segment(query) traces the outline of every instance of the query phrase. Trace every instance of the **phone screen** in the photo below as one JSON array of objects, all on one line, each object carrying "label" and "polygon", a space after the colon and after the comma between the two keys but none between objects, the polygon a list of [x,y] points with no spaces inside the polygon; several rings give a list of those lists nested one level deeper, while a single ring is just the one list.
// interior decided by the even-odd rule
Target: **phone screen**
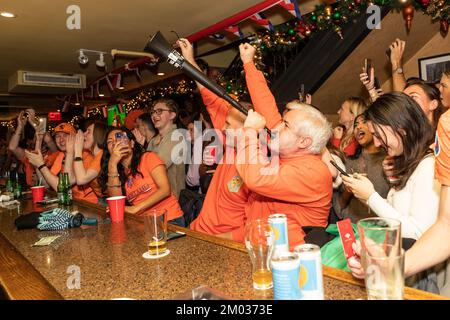
[{"label": "phone screen", "polygon": [[331,160],[330,159],[330,163],[342,174],[349,177],[350,175],[340,167],[339,166],[335,161]]}]

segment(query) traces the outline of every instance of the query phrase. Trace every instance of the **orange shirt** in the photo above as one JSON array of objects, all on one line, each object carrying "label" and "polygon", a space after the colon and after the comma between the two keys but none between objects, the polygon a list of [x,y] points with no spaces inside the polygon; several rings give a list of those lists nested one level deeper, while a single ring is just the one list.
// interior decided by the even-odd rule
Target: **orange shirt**
[{"label": "orange shirt", "polygon": [[443,185],[450,186],[450,110],[447,110],[440,118],[438,124],[435,142],[435,178]]},{"label": "orange shirt", "polygon": [[[103,150],[100,150],[98,154],[94,156],[93,160],[90,163],[87,168],[84,169],[88,170],[91,169],[97,171],[99,174],[101,171],[101,161],[103,154]],[[100,184],[98,181],[98,176],[92,180],[89,185],[94,190],[95,194],[99,197],[103,197],[102,189]]]},{"label": "orange shirt", "polygon": [[[165,166],[164,162],[158,157],[156,153],[150,152],[145,152],[142,156],[138,169],[142,176],[138,174],[134,177],[130,176],[125,185],[127,199],[131,204],[135,205],[147,199],[147,198],[158,190],[157,186],[150,173],[158,166]],[[170,220],[175,219],[182,216],[183,214],[176,197],[175,197],[172,192],[170,196],[164,199],[149,209],[156,210],[160,210],[167,209],[167,219]]]},{"label": "orange shirt", "polygon": [[[249,190],[243,183],[241,178],[238,173],[234,164],[219,164],[217,167],[207,192],[202,209],[198,217],[190,225],[191,229],[209,234],[215,234],[228,232],[232,232],[234,237],[238,238],[243,231],[245,220],[245,208],[249,195]],[[214,127],[219,130],[224,126],[226,117],[229,109],[227,102],[217,96],[204,87],[200,92],[207,109],[211,117]]]},{"label": "orange shirt", "polygon": [[[34,167],[29,161],[27,157],[22,158],[22,163],[24,164],[24,168],[26,176],[26,181],[28,186],[33,186],[33,174],[35,173],[35,169]],[[49,151],[44,157],[44,162],[47,167],[51,167],[59,153],[59,151],[55,152],[51,152]]]},{"label": "orange shirt", "polygon": [[[247,220],[259,218],[266,218],[273,213],[284,213],[287,217],[289,242],[291,250],[297,245],[303,243],[304,232],[301,227],[308,226],[319,226],[323,227],[327,226],[332,194],[332,177],[327,167],[319,155],[306,154],[293,157],[288,159],[284,158],[279,160],[278,171],[267,174],[262,174],[263,170],[271,166],[268,160],[264,161],[259,160],[266,158],[258,148],[258,140],[246,139],[244,143],[238,145],[236,161],[236,168],[244,182],[252,193],[246,211]],[[279,124],[282,118],[278,111],[274,98],[269,89],[262,73],[256,69],[253,63],[244,64],[247,84],[255,110],[264,116],[268,127],[272,128]],[[251,155],[247,150],[259,150]],[[245,236],[242,232],[240,241]]]},{"label": "orange shirt", "polygon": [[[72,188],[73,199],[82,200],[97,204],[98,203],[98,199],[95,193],[92,188],[88,185],[82,186],[74,185]],[[65,155],[63,152],[59,152],[50,170],[52,174],[57,175],[62,171],[64,171],[64,167],[63,162]],[[83,165],[86,167],[92,162],[93,158],[92,154],[86,151],[83,151]]]}]

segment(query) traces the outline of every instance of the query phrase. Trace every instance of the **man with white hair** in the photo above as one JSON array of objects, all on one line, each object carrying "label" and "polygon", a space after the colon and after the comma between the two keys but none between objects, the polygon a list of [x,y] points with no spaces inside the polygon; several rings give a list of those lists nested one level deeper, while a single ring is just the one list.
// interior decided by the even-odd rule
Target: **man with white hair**
[{"label": "man with white hair", "polygon": [[[266,125],[273,133],[278,132],[278,138],[270,143],[272,154],[279,152],[279,165],[277,170],[270,173],[269,169],[273,163],[263,156],[263,152],[256,147],[258,142],[254,139],[245,139],[238,145],[236,167],[245,184],[252,191],[246,211],[247,220],[265,218],[274,213],[284,213],[287,217],[289,243],[291,250],[297,245],[303,243],[304,232],[301,227],[310,226],[326,227],[331,206],[332,188],[332,176],[327,166],[321,159],[321,151],[325,146],[331,135],[331,125],[322,113],[309,105],[303,105],[296,108],[292,108],[282,116],[279,113],[273,96],[269,89],[262,73],[256,69],[253,60],[255,50],[250,44],[244,44],[239,47],[246,74],[247,84],[256,112],[250,111],[244,125],[245,129],[261,130]],[[259,150],[255,154],[252,150]],[[277,142],[277,151],[274,142]]]}]

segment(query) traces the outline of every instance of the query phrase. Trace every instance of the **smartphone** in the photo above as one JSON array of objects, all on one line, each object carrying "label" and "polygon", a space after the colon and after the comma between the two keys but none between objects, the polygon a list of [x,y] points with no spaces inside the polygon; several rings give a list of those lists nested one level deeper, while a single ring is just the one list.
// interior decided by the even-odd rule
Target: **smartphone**
[{"label": "smartphone", "polygon": [[173,240],[178,238],[186,236],[186,233],[184,233],[180,231],[169,231],[167,235],[167,241]]},{"label": "smartphone", "polygon": [[335,161],[331,160],[330,159],[330,163],[342,174],[348,177],[350,177],[350,175],[338,165],[337,164]]},{"label": "smartphone", "polygon": [[365,67],[365,71],[368,75],[369,74],[371,67],[372,69],[372,64],[371,59],[367,58],[365,58],[364,69]]},{"label": "smartphone", "polygon": [[128,143],[128,138],[126,134],[122,132],[117,132],[115,135],[116,140],[119,142],[123,142],[124,144]]},{"label": "smartphone", "polygon": [[39,204],[45,205],[49,204],[56,203],[59,201],[58,198],[50,198],[52,199],[48,199],[36,202]]},{"label": "smartphone", "polygon": [[47,128],[47,118],[45,117],[40,117],[39,120],[39,122],[42,127],[44,132],[46,132]]}]

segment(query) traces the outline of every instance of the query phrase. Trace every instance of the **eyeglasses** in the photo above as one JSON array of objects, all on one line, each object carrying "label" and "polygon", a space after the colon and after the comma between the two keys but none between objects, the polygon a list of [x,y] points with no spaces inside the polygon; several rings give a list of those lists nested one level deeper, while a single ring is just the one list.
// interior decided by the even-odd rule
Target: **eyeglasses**
[{"label": "eyeglasses", "polygon": [[173,112],[172,110],[168,109],[153,109],[155,110],[151,110],[150,113],[152,115],[156,113],[157,115],[161,115],[163,112],[164,111]]}]

